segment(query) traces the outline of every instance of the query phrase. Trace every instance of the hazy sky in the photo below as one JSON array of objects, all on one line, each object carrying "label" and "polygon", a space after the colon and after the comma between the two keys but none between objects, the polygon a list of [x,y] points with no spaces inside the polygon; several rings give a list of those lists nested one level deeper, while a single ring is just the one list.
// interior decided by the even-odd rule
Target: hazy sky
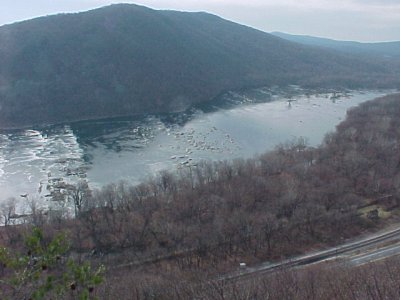
[{"label": "hazy sky", "polygon": [[375,41],[400,40],[400,0],[141,0],[133,1],[127,0],[123,1],[103,0],[0,0],[0,25],[44,15],[66,12],[82,11],[115,3],[135,3],[158,9],[170,9],[190,11],[205,11],[216,14],[222,17],[269,32],[274,31],[280,31],[298,34],[305,34],[346,40]]}]

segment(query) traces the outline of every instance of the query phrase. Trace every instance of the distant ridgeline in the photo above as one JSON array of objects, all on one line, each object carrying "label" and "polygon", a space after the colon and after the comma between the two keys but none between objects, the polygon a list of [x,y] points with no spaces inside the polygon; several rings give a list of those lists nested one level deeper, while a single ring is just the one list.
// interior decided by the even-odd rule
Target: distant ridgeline
[{"label": "distant ridgeline", "polygon": [[206,13],[189,13],[170,11],[158,11],[135,5],[119,4],[77,14],[67,14],[45,17],[0,27],[0,128],[6,128],[139,114],[181,111],[194,104],[212,100],[223,92],[261,86],[296,84],[307,86],[359,88],[364,87],[399,87],[398,69],[388,62],[368,60],[349,54],[297,44],[248,27],[233,23]]},{"label": "distant ridgeline", "polygon": [[389,60],[396,59],[400,59],[400,41],[392,42],[385,42],[365,43],[350,41],[341,41],[324,38],[302,35],[293,35],[285,33],[279,32],[272,32],[272,34],[278,37],[294,42],[306,45],[314,46],[324,48],[328,48],[343,52],[355,54],[356,53],[360,55],[380,57]]}]

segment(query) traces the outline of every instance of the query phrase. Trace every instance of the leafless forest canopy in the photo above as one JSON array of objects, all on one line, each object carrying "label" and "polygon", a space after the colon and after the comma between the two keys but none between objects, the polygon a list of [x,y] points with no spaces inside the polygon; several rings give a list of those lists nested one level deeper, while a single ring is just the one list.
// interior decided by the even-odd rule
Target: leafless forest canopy
[{"label": "leafless forest canopy", "polygon": [[[322,245],[332,245],[344,238],[353,236],[367,229],[379,226],[397,218],[400,200],[400,95],[396,94],[367,102],[349,111],[347,119],[338,126],[336,132],[328,134],[320,148],[310,148],[302,138],[277,147],[274,151],[246,160],[205,162],[197,167],[182,169],[179,173],[163,172],[154,178],[134,187],[126,183],[113,184],[92,192],[83,182],[70,191],[68,199],[75,208],[76,219],[65,218],[61,213],[35,210],[25,225],[13,226],[12,205],[2,207],[4,226],[1,231],[3,241],[11,247],[18,248],[26,229],[33,225],[44,229],[48,238],[60,231],[66,231],[72,243],[72,252],[85,260],[105,263],[109,270],[104,291],[98,291],[103,297],[129,299],[132,292],[140,299],[189,299],[198,294],[200,299],[234,299],[232,292],[239,299],[277,299],[293,299],[293,295],[300,299],[386,299],[399,294],[395,284],[399,267],[398,262],[388,265],[376,265],[363,272],[358,269],[349,271],[319,269],[308,272],[285,272],[262,279],[255,284],[235,284],[233,289],[220,282],[208,282],[209,278],[235,269],[241,260],[253,264],[263,261],[282,259]],[[204,284],[199,291],[199,283]]]}]

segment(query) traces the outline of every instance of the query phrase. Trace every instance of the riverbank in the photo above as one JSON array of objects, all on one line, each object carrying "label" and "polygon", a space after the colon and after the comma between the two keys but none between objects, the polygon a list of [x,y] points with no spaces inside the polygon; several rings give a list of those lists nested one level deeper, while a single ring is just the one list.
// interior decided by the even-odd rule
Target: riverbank
[{"label": "riverbank", "polygon": [[[39,200],[52,192],[47,189],[48,181],[63,179],[66,184],[75,184],[84,178],[92,188],[98,188],[113,181],[125,180],[134,183],[139,183],[163,170],[175,170],[195,165],[204,160],[232,160],[242,157],[250,158],[267,150],[272,150],[276,145],[290,141],[295,137],[304,137],[310,145],[315,146],[321,142],[325,134],[332,130],[345,117],[347,109],[362,102],[386,93],[377,91],[354,92],[352,97],[335,98],[335,93],[313,95],[298,91],[277,91],[275,98],[271,98],[271,94],[265,95],[264,91],[252,92],[247,94],[233,95],[221,105],[206,114],[199,110],[189,113],[166,116],[154,116],[141,119],[124,119],[77,123],[34,130],[36,134],[31,134],[29,130],[0,135],[0,166],[4,173],[0,178],[0,189],[4,198],[26,194],[32,199]],[[267,103],[262,102],[263,94]],[[41,193],[37,193],[41,185]]]}]

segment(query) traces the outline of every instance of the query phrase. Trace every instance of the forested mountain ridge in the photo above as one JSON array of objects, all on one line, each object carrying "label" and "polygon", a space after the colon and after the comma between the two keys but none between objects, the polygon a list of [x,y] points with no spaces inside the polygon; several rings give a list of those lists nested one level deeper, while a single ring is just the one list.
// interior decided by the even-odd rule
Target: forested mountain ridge
[{"label": "forested mountain ridge", "polygon": [[315,46],[333,49],[348,53],[381,56],[389,59],[392,58],[396,59],[400,59],[400,41],[386,42],[365,43],[352,41],[343,41],[317,37],[305,35],[294,35],[286,33],[280,32],[272,32],[273,35],[290,41],[302,44],[311,46]]},{"label": "forested mountain ridge", "polygon": [[251,28],[233,23],[206,13],[187,13],[171,11],[158,11],[137,5],[119,4],[77,14],[65,14],[40,18],[0,27],[0,128],[22,127],[37,124],[55,123],[90,119],[184,110],[192,104],[211,100],[226,91],[266,85],[277,85],[294,84],[337,87],[393,87],[399,85],[398,73],[389,66],[381,63],[363,60],[350,55],[321,50],[293,43]]}]

